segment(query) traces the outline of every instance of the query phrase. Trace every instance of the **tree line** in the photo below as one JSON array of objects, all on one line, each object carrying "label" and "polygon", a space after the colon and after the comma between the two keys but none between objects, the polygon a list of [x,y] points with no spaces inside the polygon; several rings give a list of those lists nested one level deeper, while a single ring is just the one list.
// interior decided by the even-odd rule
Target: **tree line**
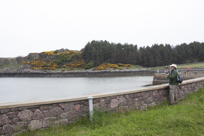
[{"label": "tree line", "polygon": [[82,55],[84,59],[87,63],[93,63],[95,67],[96,66],[99,65],[103,63],[118,63],[131,64],[144,66],[148,67],[161,66],[168,65],[173,63],[180,64],[186,63],[199,62],[204,61],[204,43],[197,42],[193,42],[188,44],[184,43],[176,46],[172,46],[168,44],[155,44],[151,46],[141,47],[137,48],[139,47],[137,45],[129,44],[111,43],[107,41],[92,41],[88,43],[87,42],[86,46],[82,50]]}]

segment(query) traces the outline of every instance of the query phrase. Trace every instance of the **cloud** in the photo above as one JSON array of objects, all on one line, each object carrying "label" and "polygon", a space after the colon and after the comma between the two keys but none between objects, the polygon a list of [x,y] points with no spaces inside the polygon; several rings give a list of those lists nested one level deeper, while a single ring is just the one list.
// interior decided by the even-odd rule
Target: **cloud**
[{"label": "cloud", "polygon": [[0,1],[0,57],[3,57],[25,55],[31,52],[40,52],[46,50],[52,50],[61,48],[76,49],[78,50],[84,47],[87,42],[93,40],[107,40],[112,42],[116,42],[137,44],[142,46],[157,43],[163,43],[178,44],[183,42],[202,41],[204,33],[204,10],[202,6],[204,3],[202,0],[140,0],[87,0],[37,0],[33,1],[23,0],[7,0],[5,1]]}]

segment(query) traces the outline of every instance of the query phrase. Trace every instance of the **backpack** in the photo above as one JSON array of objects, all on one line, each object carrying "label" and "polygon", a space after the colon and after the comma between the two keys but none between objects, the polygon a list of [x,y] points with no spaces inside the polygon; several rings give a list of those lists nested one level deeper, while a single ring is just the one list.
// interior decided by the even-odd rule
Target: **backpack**
[{"label": "backpack", "polygon": [[183,79],[178,73],[177,77],[177,81],[178,83],[182,83],[183,81]]}]

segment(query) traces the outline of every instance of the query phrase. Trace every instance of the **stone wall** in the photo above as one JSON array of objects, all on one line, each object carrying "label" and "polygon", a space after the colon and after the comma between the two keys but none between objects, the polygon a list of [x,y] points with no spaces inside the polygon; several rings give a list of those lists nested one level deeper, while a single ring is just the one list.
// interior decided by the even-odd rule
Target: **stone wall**
[{"label": "stone wall", "polygon": [[[0,135],[10,135],[21,132],[25,130],[33,130],[50,127],[50,126],[64,124],[68,124],[72,123],[76,121],[82,117],[88,115],[88,97],[83,97],[81,98],[73,99],[42,102],[22,103],[8,104],[0,105]],[[108,94],[93,95],[94,100],[93,101],[95,110],[120,112],[137,109],[142,110],[146,109],[147,107],[157,105],[162,103],[168,99],[168,87],[167,83],[162,85],[148,87],[143,89],[125,92]],[[183,99],[187,94],[191,93],[204,86],[204,77],[202,78],[193,79],[185,81],[180,85],[180,89],[177,93],[179,99]]]},{"label": "stone wall", "polygon": [[66,124],[71,123],[76,120],[83,116],[86,116],[88,112],[88,102],[85,100],[78,100],[80,101],[67,102],[63,102],[55,103],[55,102],[48,104],[33,104],[29,106],[23,105],[20,106],[16,105],[6,108],[8,106],[4,106],[4,107],[0,109],[0,135],[10,135],[14,133],[29,129],[30,130],[35,130],[37,129],[51,127],[49,126],[60,124]]}]

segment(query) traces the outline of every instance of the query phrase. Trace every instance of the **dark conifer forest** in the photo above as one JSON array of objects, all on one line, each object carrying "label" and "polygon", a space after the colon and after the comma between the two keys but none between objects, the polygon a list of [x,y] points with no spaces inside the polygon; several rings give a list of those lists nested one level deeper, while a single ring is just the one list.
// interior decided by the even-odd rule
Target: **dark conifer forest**
[{"label": "dark conifer forest", "polygon": [[101,64],[104,63],[119,63],[130,64],[139,65],[147,67],[161,66],[168,65],[172,63],[181,64],[186,63],[199,62],[204,61],[204,43],[197,42],[193,42],[188,44],[184,43],[176,46],[174,46],[167,44],[155,44],[151,46],[141,47],[136,46],[138,45],[129,44],[111,43],[107,41],[92,41],[88,43],[87,43],[84,49],[82,49],[82,54],[83,58],[86,62],[87,63],[92,63],[96,66]]}]

